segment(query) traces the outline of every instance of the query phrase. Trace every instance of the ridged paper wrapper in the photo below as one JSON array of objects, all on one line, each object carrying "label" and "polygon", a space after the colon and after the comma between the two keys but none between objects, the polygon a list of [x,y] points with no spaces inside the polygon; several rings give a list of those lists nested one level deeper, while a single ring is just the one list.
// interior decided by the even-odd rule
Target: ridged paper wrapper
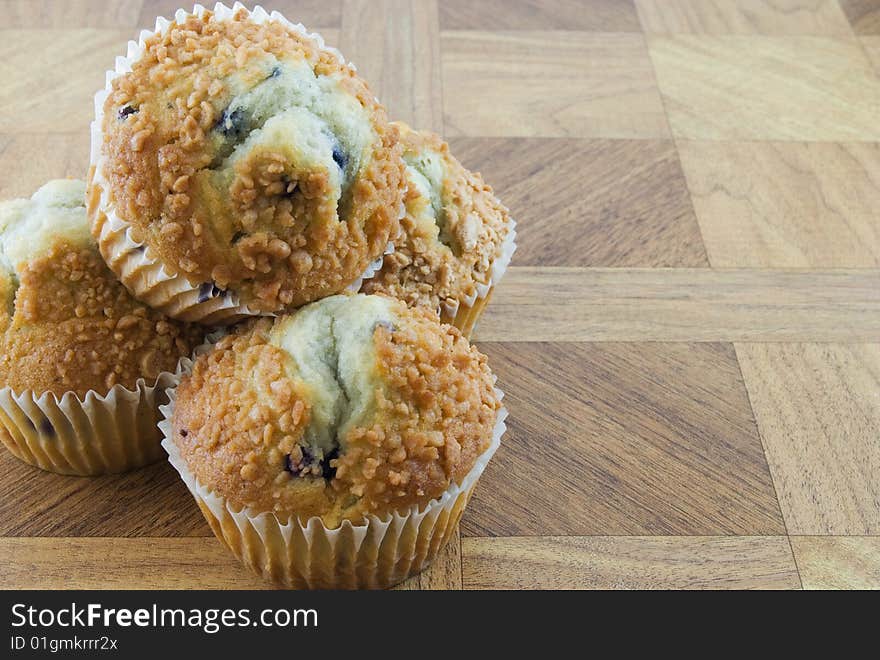
[{"label": "ridged paper wrapper", "polygon": [[[356,524],[346,520],[338,528],[328,529],[319,516],[302,521],[295,517],[282,521],[273,513],[235,507],[226,499],[198,481],[188,467],[171,435],[175,392],[169,391],[169,403],[160,408],[165,419],[158,425],[166,437],[161,443],[168,453],[169,461],[179,473],[217,537],[226,544],[240,561],[266,580],[280,586],[302,589],[374,589],[390,587],[427,568],[452,536],[480,476],[498,447],[505,429],[506,409],[498,409],[491,443],[459,485],[453,483],[442,495],[423,506],[383,517],[367,515],[364,522]],[[497,389],[496,393],[500,398],[504,395]]]},{"label": "ridged paper wrapper", "polygon": [[28,390],[17,393],[8,387],[0,388],[0,440],[19,459],[45,470],[61,474],[87,476],[123,472],[155,462],[162,457],[161,436],[156,425],[160,418],[159,406],[166,401],[167,389],[175,385],[177,376],[163,371],[151,386],[140,378],[132,390],[117,383],[104,395],[90,389],[83,398],[72,392],[66,392],[60,397],[51,392],[38,393]]}]

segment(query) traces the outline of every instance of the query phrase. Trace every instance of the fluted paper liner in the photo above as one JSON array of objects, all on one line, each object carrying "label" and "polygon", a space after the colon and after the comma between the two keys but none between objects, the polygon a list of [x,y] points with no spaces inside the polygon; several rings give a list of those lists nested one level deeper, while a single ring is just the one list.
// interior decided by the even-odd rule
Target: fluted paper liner
[{"label": "fluted paper liner", "polygon": [[321,589],[388,588],[427,568],[450,539],[479,478],[498,446],[505,430],[506,408],[498,409],[491,445],[479,458],[460,484],[452,484],[441,497],[431,501],[422,508],[415,507],[404,513],[396,512],[383,518],[370,514],[364,523],[355,524],[345,520],[339,528],[328,529],[319,517],[313,517],[304,522],[295,517],[283,522],[272,512],[256,512],[247,507],[238,510],[224,498],[200,483],[186,465],[171,434],[171,422],[176,392],[169,390],[169,403],[160,408],[164,418],[159,427],[165,435],[162,445],[168,453],[170,462],[180,474],[217,537],[224,542],[241,561],[266,580],[285,587]]},{"label": "fluted paper liner", "polygon": [[[59,396],[49,391],[39,394],[29,390],[17,393],[8,387],[0,388],[0,441],[18,458],[41,469],[65,475],[88,476],[124,472],[156,462],[166,455],[161,446],[162,435],[157,425],[161,418],[160,407],[168,401],[168,395],[178,383],[182,374],[192,366],[192,357],[185,356],[179,359],[174,372],[161,372],[151,386],[142,378],[137,380],[133,389],[117,384],[104,395],[90,389],[83,398],[71,391]],[[226,333],[221,329],[207,334],[203,342],[192,351],[193,358],[207,351]]]},{"label": "fluted paper liner", "polygon": [[[129,41],[126,56],[117,56],[114,70],[106,72],[105,88],[94,95],[95,119],[91,124],[91,155],[88,175],[91,193],[87,201],[89,216],[95,218],[99,232],[97,243],[106,262],[135,297],[173,318],[210,325],[230,324],[249,316],[270,315],[243,304],[233,292],[222,292],[210,283],[192,284],[185,275],[168,271],[146,245],[133,239],[130,224],[119,216],[110,193],[110,185],[103,172],[104,164],[102,127],[105,101],[111,91],[114,78],[132,71],[132,65],[144,55],[146,40],[156,35],[164,35],[174,22],[181,24],[189,16],[202,16],[207,9],[197,3],[191,13],[179,8],[175,13],[173,22],[162,17],[157,18],[154,30],[142,30],[137,41]],[[280,22],[289,28],[317,42],[319,48],[330,53],[344,64],[344,59],[338,50],[327,45],[318,33],[309,33],[302,24],[294,24],[277,11],[268,12],[259,6],[250,11],[237,1],[231,9],[219,2],[214,7],[214,21],[228,21],[240,10],[246,11],[251,20],[259,24],[268,21]],[[348,290],[356,291],[363,280],[373,276],[382,266],[381,254],[357,280],[348,286]],[[389,244],[384,254],[389,254],[393,247]]]},{"label": "fluted paper liner", "polygon": [[165,401],[167,389],[175,384],[176,376],[163,371],[152,386],[139,378],[133,390],[117,384],[104,396],[91,389],[82,399],[71,391],[60,397],[50,392],[39,394],[29,390],[17,393],[8,387],[0,388],[0,440],[19,459],[45,470],[62,474],[86,476],[122,472],[155,462],[162,457],[161,436],[155,428],[159,417],[159,405]]},{"label": "fluted paper liner", "polygon": [[501,280],[509,265],[516,248],[516,221],[510,220],[509,228],[498,254],[491,265],[490,273],[487,283],[476,283],[475,291],[471,296],[458,300],[446,300],[442,302],[439,310],[441,321],[455,326],[469,339],[476,323],[490,299],[495,287]]}]

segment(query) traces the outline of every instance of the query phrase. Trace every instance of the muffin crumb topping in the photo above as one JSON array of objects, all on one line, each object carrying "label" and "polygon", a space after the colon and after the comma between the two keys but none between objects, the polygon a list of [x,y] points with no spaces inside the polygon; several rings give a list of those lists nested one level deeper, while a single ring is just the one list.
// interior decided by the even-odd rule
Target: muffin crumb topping
[{"label": "muffin crumb topping", "polygon": [[[355,72],[312,39],[275,21],[253,22],[242,8],[231,20],[214,20],[210,10],[172,25],[166,33],[147,38],[145,51],[128,72],[116,77],[104,106],[102,175],[107,180],[117,215],[130,225],[171,273],[184,276],[194,287],[208,281],[223,290],[233,290],[254,311],[273,312],[340,291],[358,277],[383,250],[397,229],[397,212],[405,183],[397,130],[388,124],[384,111]],[[92,226],[97,238],[107,217],[97,208]]]},{"label": "muffin crumb topping", "polygon": [[[456,329],[438,324],[435,315],[423,310],[407,310],[401,303],[383,298],[380,306],[373,303],[374,296],[335,297],[308,306],[289,319],[255,321],[222,340],[211,353],[200,357],[179,387],[172,421],[175,441],[197,479],[239,506],[305,519],[318,514],[329,527],[373,513],[380,515],[438,498],[451,483],[459,483],[490,444],[499,404],[486,360]],[[367,316],[366,332],[339,330],[325,354],[319,345],[303,348],[318,355],[313,359],[290,353],[278,333],[296,332],[297,315],[304,314],[301,324],[322,323],[325,315],[336,320]],[[393,322],[379,310],[390,309]],[[333,438],[321,436],[329,428]]]},{"label": "muffin crumb topping", "polygon": [[395,242],[395,251],[385,258],[381,271],[362,285],[364,293],[383,293],[399,298],[411,306],[420,306],[439,311],[443,320],[449,320],[444,311],[476,296],[477,284],[488,284],[495,259],[500,255],[503,243],[512,227],[509,213],[480,176],[467,170],[452,156],[446,143],[432,133],[415,131],[398,122],[401,132],[409,186],[405,197],[406,215],[401,221],[403,237]]},{"label": "muffin crumb topping", "polygon": [[[59,186],[69,186],[71,182],[53,182],[40,189],[34,200],[54,195],[52,204],[33,200],[10,202],[0,207],[4,237],[12,232],[25,231],[35,223],[46,223],[41,240],[42,244],[29,255],[15,254],[16,262],[0,276],[0,288],[7,302],[6,310],[0,316],[0,383],[17,391],[53,392],[59,396],[70,390],[82,397],[91,389],[103,394],[118,383],[132,389],[138,379],[155,380],[162,371],[173,372],[180,357],[188,354],[202,339],[202,329],[171,320],[135,300],[109,270],[89,237],[82,197],[84,186],[80,182],[75,191],[59,190]],[[11,248],[20,249],[19,236],[13,236]],[[5,249],[5,257],[13,256]]]}]

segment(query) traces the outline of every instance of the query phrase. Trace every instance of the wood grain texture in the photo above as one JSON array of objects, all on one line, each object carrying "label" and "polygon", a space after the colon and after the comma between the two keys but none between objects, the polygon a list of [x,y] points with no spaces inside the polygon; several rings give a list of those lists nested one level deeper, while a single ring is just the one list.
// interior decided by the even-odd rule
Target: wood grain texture
[{"label": "wood grain texture", "polygon": [[413,3],[402,0],[344,0],[341,26],[340,47],[347,58],[356,63],[359,73],[369,80],[372,88],[386,106],[393,118],[403,120],[417,128],[443,133],[441,106],[440,43],[437,8],[435,0]]},{"label": "wood grain texture", "polygon": [[431,566],[421,573],[396,586],[396,590],[462,590],[461,551],[461,541],[460,534],[457,529],[455,534],[448,544],[440,553]]},{"label": "wood grain texture", "polygon": [[782,534],[784,530],[770,476],[731,344],[509,344],[481,343],[479,348],[488,355],[511,413],[506,437],[483,476],[461,525],[466,536],[638,534]]},{"label": "wood grain texture", "polygon": [[473,336],[480,341],[806,341],[871,342],[880,336],[880,269],[841,270],[603,269],[512,267],[497,288]]},{"label": "wood grain texture", "polygon": [[880,537],[794,536],[790,540],[804,589],[865,589],[880,590]]},{"label": "wood grain texture", "polygon": [[110,475],[97,478],[68,477],[45,472],[20,461],[4,449],[0,454],[0,536],[91,536],[122,537],[145,536],[211,536],[211,530],[174,469],[165,462],[123,475]]},{"label": "wood grain texture", "polygon": [[854,31],[858,34],[880,34],[880,4],[875,0],[838,0],[844,12],[848,18]]},{"label": "wood grain texture", "polygon": [[447,134],[458,136],[665,138],[670,134],[643,37],[636,34],[571,31],[444,31],[441,36],[444,114]]},{"label": "wood grain texture", "polygon": [[0,88],[0,133],[75,133],[88,136],[90,123],[94,115],[93,95],[104,86],[105,71],[113,66],[114,58],[124,53],[126,41],[134,36],[131,30],[101,30],[85,28],[81,29],[36,29],[4,30],[0,35],[0,80],[4,81]]},{"label": "wood grain texture", "polygon": [[672,130],[676,137],[692,139],[737,140],[877,141],[880,137],[880,122],[875,121],[880,103],[880,81],[855,38],[681,35],[665,36],[651,35],[647,40]]},{"label": "wood grain texture", "polygon": [[797,267],[842,268],[877,267],[880,262],[880,145],[864,143],[719,142],[679,141],[678,148],[711,264],[716,267]]},{"label": "wood grain texture", "polygon": [[765,537],[637,537],[487,538],[463,539],[464,549],[463,578],[465,588],[544,589],[798,589],[800,584],[787,539],[783,536]]},{"label": "wood grain texture", "polygon": [[63,29],[90,28],[135,28],[138,24],[143,0],[65,0],[61,3],[56,0],[0,0],[0,13],[3,17],[1,28],[56,28]]},{"label": "wood grain texture", "polygon": [[[341,10],[342,0],[268,0],[260,3],[243,3],[251,9],[256,4],[260,4],[269,11],[276,10],[295,23],[302,23],[311,30],[330,27],[338,29],[341,18]],[[182,7],[190,11],[193,3],[181,2],[181,0],[144,0],[139,22],[142,27],[153,27],[157,16],[171,17],[176,10]],[[207,7],[213,7],[214,3],[203,3]],[[227,6],[231,6],[232,2],[226,1]]]},{"label": "wood grain texture", "polygon": [[0,172],[15,172],[15,176],[0,176],[0,199],[31,196],[44,182],[56,178],[84,178],[88,170],[89,158],[89,133],[84,132],[68,134],[0,134]]},{"label": "wood grain texture", "polygon": [[635,0],[643,29],[650,33],[750,34],[777,35],[820,35],[851,36],[851,27],[836,0],[711,0]]},{"label": "wood grain texture", "polygon": [[[464,539],[463,585],[468,588],[797,588],[799,584],[787,540],[783,537],[722,537],[718,538],[622,537],[574,538],[537,539]],[[0,588],[69,589],[105,589],[124,588],[147,589],[262,589],[269,588],[239,564],[225,548],[213,539],[126,539],[108,538],[18,539],[0,538],[0,561],[9,569],[0,574]]]},{"label": "wood grain texture", "polygon": [[[74,537],[52,538],[0,538],[0,563],[5,569],[0,574],[0,589],[269,589],[273,588],[240,564],[223,544],[212,536],[200,538],[124,538],[108,537],[82,538]],[[457,536],[430,567],[396,588],[413,590],[462,589],[460,542]]]},{"label": "wood grain texture", "polygon": [[106,538],[0,538],[0,584],[1,589],[136,589],[263,589],[272,588],[237,561],[230,551],[214,538]]},{"label": "wood grain texture", "polygon": [[860,38],[860,42],[865,50],[877,73],[880,75],[880,36],[874,36],[870,37],[864,37]]},{"label": "wood grain texture", "polygon": [[[318,32],[355,62],[394,117],[444,133],[464,164],[483,173],[519,222],[519,249],[475,335],[507,393],[511,430],[476,491],[457,538],[430,569],[401,586],[405,589],[515,587],[799,587],[796,558],[808,588],[877,587],[880,525],[880,398],[880,156],[880,4],[875,0],[379,0],[272,0],[263,4]],[[0,457],[0,587],[265,588],[217,542],[173,470],[163,463],[128,475],[84,479],[52,475],[24,465],[5,452]],[[27,196],[49,178],[85,175],[94,94],[127,41],[182,5],[178,0],[0,0],[0,198]]]},{"label": "wood grain texture", "polygon": [[522,29],[599,31],[604,32],[640,32],[640,24],[632,0],[526,0],[514,3],[507,0],[443,0],[440,4],[440,27],[445,30],[511,30]]},{"label": "wood grain texture", "polygon": [[[339,45],[341,37],[340,30],[336,28],[324,27],[319,27],[320,32],[319,33],[324,40],[326,45],[339,49]],[[346,56],[344,52],[342,56]]]},{"label": "wood grain texture", "polygon": [[671,141],[539,138],[454,138],[450,143],[454,154],[468,167],[482,172],[518,221],[518,248],[514,262],[519,265],[631,267],[700,267],[709,265],[675,147]]},{"label": "wood grain texture", "polygon": [[736,349],[766,451],[789,534],[880,535],[880,444],[877,439],[880,423],[880,344],[860,345],[798,344],[737,344]]}]

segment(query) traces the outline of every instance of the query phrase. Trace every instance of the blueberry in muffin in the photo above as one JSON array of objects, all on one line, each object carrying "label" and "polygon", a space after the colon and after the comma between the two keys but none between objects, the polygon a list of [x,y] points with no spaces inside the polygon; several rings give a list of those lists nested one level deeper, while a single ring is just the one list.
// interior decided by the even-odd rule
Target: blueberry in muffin
[{"label": "blueberry in muffin", "polygon": [[272,512],[281,519],[320,517],[327,527],[337,527],[343,520],[360,521],[366,515],[405,510],[440,496],[453,483],[461,481],[490,443],[499,403],[486,359],[451,326],[442,326],[429,311],[412,309],[389,297],[361,295],[329,297],[273,322],[265,319],[222,339],[211,352],[196,359],[191,375],[184,376],[176,394],[171,435],[185,463],[199,481],[240,507]]},{"label": "blueberry in muffin", "polygon": [[468,336],[493,288],[503,275],[515,247],[515,225],[508,212],[479,174],[470,172],[450,153],[448,145],[433,133],[415,131],[402,123],[398,123],[402,138],[408,188],[405,198],[405,216],[401,221],[403,237],[395,241],[395,252],[385,258],[381,271],[363,283],[362,290],[367,293],[383,293],[397,297],[412,305],[424,306],[438,311],[442,320],[454,324]]},{"label": "blueberry in muffin", "polygon": [[[31,198],[0,202],[0,409],[0,437],[15,454],[46,469],[84,474],[124,469],[160,457],[159,434],[154,428],[164,393],[154,391],[161,378],[160,390],[167,386],[180,358],[188,355],[202,340],[203,330],[168,318],[134,299],[106,266],[89,231],[84,203],[85,183],[72,180],[59,180],[46,183]],[[104,399],[118,386],[125,430],[132,438],[104,438],[101,433],[119,431],[119,425],[90,427],[90,420],[99,420],[92,408],[107,405]],[[95,450],[104,439],[116,444],[109,455],[86,457],[90,435],[95,436],[90,448]],[[68,458],[49,459],[64,448]],[[89,402],[86,411],[77,408],[75,402]],[[47,441],[52,447],[39,447]]]},{"label": "blueberry in muffin", "polygon": [[[287,22],[280,14],[219,7],[214,12],[200,8],[194,16],[180,12],[173,22],[159,21],[156,33],[144,38],[98,96],[88,206],[95,236],[107,261],[138,296],[174,316],[196,320],[227,320],[222,316],[277,313],[341,291],[354,283],[384,252],[396,232],[405,184],[397,129],[387,122],[385,111],[356,72],[318,38]],[[160,272],[145,265],[161,265]]]}]

